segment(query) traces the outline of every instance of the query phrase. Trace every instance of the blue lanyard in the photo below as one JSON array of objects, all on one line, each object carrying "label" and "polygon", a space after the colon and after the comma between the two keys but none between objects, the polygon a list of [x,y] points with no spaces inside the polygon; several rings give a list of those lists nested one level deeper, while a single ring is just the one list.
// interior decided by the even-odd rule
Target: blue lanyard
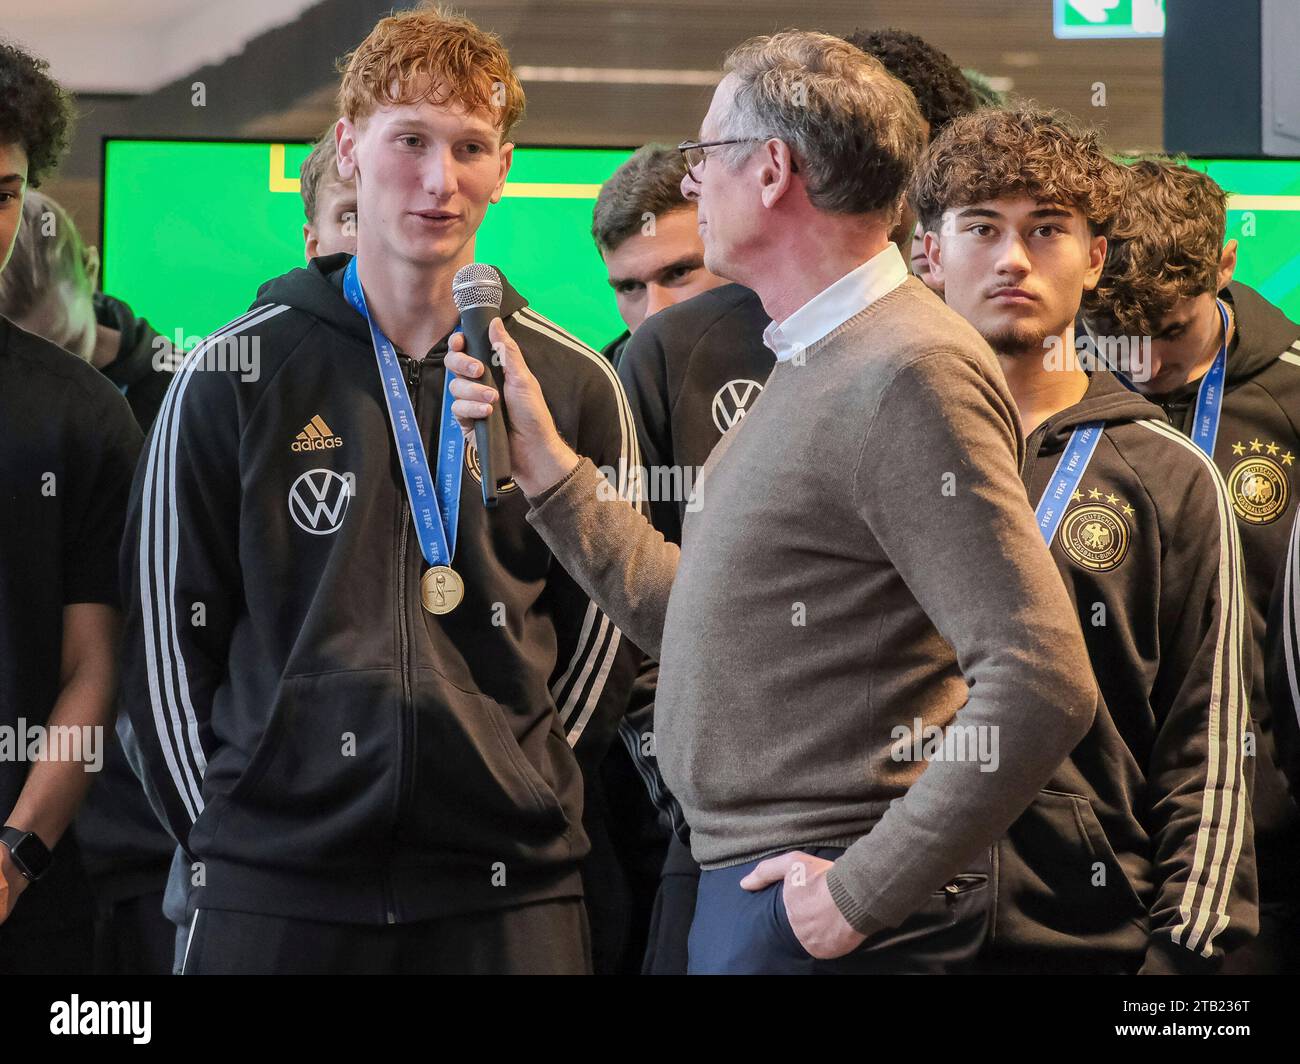
[{"label": "blue lanyard", "polygon": [[1228,321],[1228,312],[1222,300],[1216,300],[1223,327],[1224,340],[1210,369],[1204,377],[1198,390],[1195,412],[1190,439],[1212,460],[1222,409],[1223,388],[1226,374]]},{"label": "blue lanyard", "polygon": [[437,458],[437,480],[433,478],[405,381],[395,349],[370,316],[359,280],[354,256],[344,273],[344,293],[350,304],[367,320],[381,377],[391,425],[401,462],[409,503],[422,553],[429,566],[450,566],[455,551],[463,470],[464,437],[452,414],[449,387],[453,375],[446,371],[442,405]]},{"label": "blue lanyard", "polygon": [[1038,525],[1046,543],[1050,547],[1069,502],[1091,460],[1104,428],[1103,422],[1091,422],[1079,426],[1074,430],[1056,467],[1051,481],[1039,501],[1035,514]]},{"label": "blue lanyard", "polygon": [[[1209,370],[1202,379],[1198,391],[1190,439],[1209,457],[1213,457],[1221,415],[1226,371],[1229,320],[1226,306],[1220,298],[1216,303],[1221,319],[1224,339]],[[1134,385],[1122,374],[1117,374],[1118,379],[1131,391],[1137,391]]]}]

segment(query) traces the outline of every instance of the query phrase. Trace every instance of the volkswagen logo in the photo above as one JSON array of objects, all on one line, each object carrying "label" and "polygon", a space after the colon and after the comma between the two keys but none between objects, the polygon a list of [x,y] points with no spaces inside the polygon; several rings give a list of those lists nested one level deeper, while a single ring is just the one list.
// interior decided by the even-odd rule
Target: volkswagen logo
[{"label": "volkswagen logo", "polygon": [[741,420],[763,389],[762,384],[753,380],[745,379],[737,379],[724,384],[717,392],[712,403],[712,417],[719,432],[724,434],[732,427]]},{"label": "volkswagen logo", "polygon": [[306,532],[317,535],[326,535],[335,532],[342,524],[353,490],[351,478],[327,469],[312,469],[301,474],[290,488],[288,499],[289,512],[295,523]]}]

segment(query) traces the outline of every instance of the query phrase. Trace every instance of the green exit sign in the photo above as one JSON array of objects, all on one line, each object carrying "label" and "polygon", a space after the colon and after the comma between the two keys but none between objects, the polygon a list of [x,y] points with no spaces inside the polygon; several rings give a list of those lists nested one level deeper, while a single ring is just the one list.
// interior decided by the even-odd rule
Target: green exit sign
[{"label": "green exit sign", "polygon": [[1098,38],[1158,38],[1164,35],[1165,23],[1164,0],[1054,0],[1054,36],[1059,39]]}]

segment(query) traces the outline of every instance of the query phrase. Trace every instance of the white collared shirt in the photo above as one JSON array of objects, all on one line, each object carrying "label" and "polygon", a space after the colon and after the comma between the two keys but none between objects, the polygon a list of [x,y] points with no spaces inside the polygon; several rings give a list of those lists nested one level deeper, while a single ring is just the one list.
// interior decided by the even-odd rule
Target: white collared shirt
[{"label": "white collared shirt", "polygon": [[883,250],[820,292],[779,324],[772,322],[764,330],[763,343],[775,353],[777,361],[787,361],[825,337],[845,322],[902,284],[908,278],[908,269],[897,247],[891,242]]}]

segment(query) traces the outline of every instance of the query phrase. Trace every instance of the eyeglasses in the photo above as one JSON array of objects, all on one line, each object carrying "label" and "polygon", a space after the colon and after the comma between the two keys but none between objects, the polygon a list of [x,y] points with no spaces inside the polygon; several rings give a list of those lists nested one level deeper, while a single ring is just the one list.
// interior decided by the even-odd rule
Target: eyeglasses
[{"label": "eyeglasses", "polygon": [[764,138],[741,138],[708,142],[685,141],[678,145],[677,149],[682,155],[687,173],[694,182],[699,183],[701,179],[700,173],[707,158],[707,153],[705,149],[743,143],[759,143]]},{"label": "eyeglasses", "polygon": [[[706,142],[684,141],[676,147],[682,155],[687,173],[694,182],[699,183],[701,179],[701,172],[708,156],[706,149],[729,145],[747,143],[761,143],[770,138],[758,137],[752,137]],[[798,162],[791,157],[791,172],[799,172]]]}]

